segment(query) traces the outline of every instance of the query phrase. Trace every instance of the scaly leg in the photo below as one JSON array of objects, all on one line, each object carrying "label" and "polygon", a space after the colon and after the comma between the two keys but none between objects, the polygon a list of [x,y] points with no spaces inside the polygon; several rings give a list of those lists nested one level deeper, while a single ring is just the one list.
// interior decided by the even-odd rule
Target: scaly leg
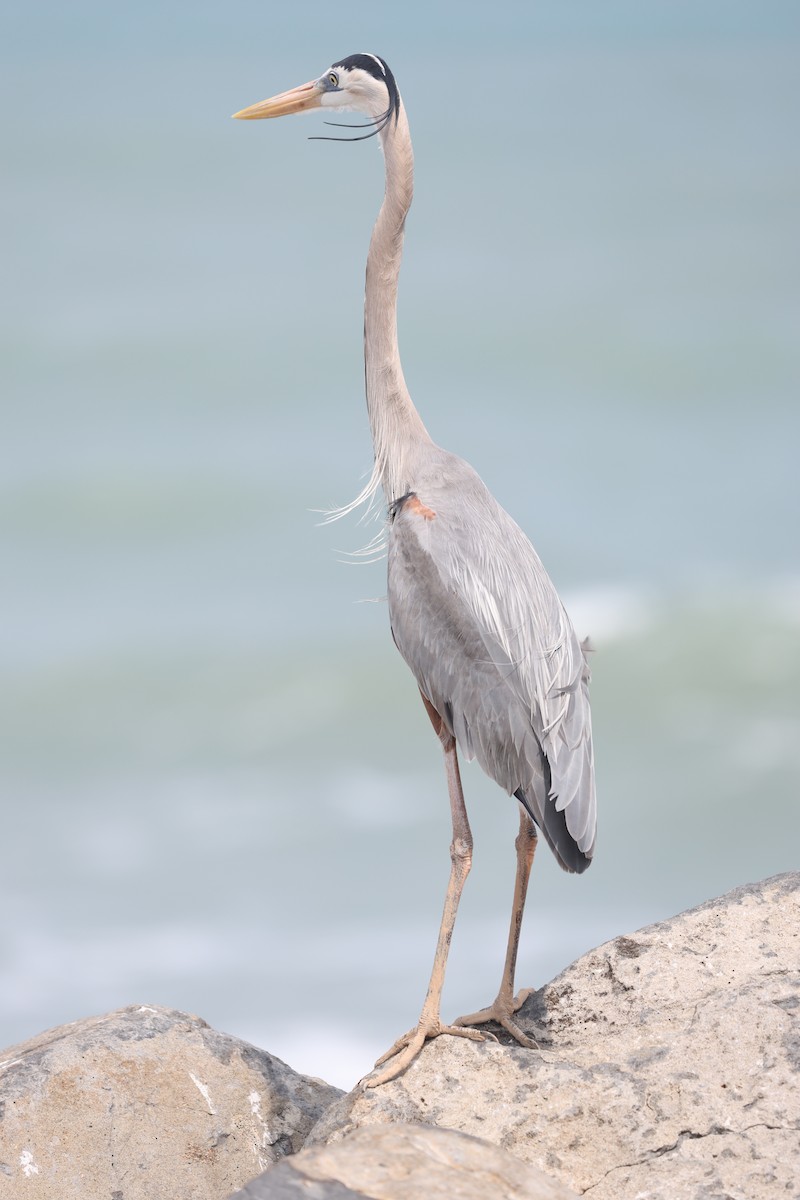
[{"label": "scaly leg", "polygon": [[537,835],[533,822],[520,803],[520,830],[515,843],[517,858],[517,867],[510,930],[504,969],[500,987],[497,997],[491,1006],[478,1012],[460,1017],[455,1022],[456,1026],[482,1024],[488,1021],[496,1021],[512,1035],[523,1047],[535,1048],[537,1043],[524,1034],[512,1017],[534,989],[523,989],[515,998],[513,992],[516,963],[520,933],[529,877],[537,843]]},{"label": "scaly leg", "polygon": [[365,1081],[365,1087],[375,1087],[396,1077],[415,1059],[427,1039],[446,1033],[483,1041],[488,1036],[475,1030],[443,1025],[440,1019],[440,1004],[448,953],[461,893],[471,866],[473,841],[464,802],[454,738],[450,735],[436,710],[423,694],[423,702],[443,747],[451,809],[453,836],[450,850],[451,870],[429,986],[417,1026],[397,1040],[392,1047],[376,1061],[376,1067],[394,1058],[389,1067],[378,1075]]}]

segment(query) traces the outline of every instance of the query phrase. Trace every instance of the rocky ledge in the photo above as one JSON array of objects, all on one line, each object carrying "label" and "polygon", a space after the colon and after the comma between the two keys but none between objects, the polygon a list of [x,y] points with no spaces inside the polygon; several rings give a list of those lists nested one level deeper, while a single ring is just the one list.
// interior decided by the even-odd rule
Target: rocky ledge
[{"label": "rocky ledge", "polygon": [[238,1188],[236,1200],[318,1200],[499,1197],[556,1200],[587,1194],[598,1200],[757,1200],[800,1195],[800,878],[792,873],[751,885],[593,950],[528,999],[520,1014],[522,1025],[538,1039],[539,1049],[445,1038],[431,1042],[404,1076],[378,1089],[344,1094],[324,1083],[298,1075],[267,1053],[214,1031],[197,1017],[141,1005],[60,1028],[0,1054],[0,1197],[16,1200],[223,1200]]}]

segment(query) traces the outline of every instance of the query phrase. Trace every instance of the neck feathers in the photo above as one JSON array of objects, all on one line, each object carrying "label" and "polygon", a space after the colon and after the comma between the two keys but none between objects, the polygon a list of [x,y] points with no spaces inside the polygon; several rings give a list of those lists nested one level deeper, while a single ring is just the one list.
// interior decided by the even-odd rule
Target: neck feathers
[{"label": "neck feathers", "polygon": [[407,492],[413,483],[412,475],[414,451],[419,444],[430,439],[408,393],[400,361],[397,337],[397,287],[402,254],[405,220],[413,197],[413,152],[404,106],[400,103],[396,121],[393,116],[379,135],[385,158],[386,185],[384,199],[372,234],[367,262],[365,300],[365,372],[367,407],[374,445],[375,461],[372,476],[361,498],[371,497],[381,485],[388,503]]}]

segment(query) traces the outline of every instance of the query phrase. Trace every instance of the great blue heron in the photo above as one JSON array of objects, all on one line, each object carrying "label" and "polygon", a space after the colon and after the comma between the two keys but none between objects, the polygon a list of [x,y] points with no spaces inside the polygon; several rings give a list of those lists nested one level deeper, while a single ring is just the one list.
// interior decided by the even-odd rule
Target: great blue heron
[{"label": "great blue heron", "polygon": [[[388,606],[394,642],[415,676],[426,710],[443,747],[452,818],[451,870],[430,983],[418,1023],[377,1060],[376,1068],[393,1059],[383,1072],[365,1081],[373,1087],[397,1076],[417,1056],[426,1039],[445,1033],[481,1040],[485,1035],[470,1026],[497,1021],[523,1046],[535,1046],[513,1018],[528,992],[514,996],[514,974],[525,898],[539,827],[563,869],[580,873],[590,864],[595,846],[596,806],[586,657],[552,583],[527,537],[496,501],[470,465],[433,443],[409,395],[400,363],[396,325],[397,290],[405,223],[413,193],[413,154],[406,113],[393,75],[383,58],[361,52],[336,61],[319,78],[234,114],[241,119],[270,118],[317,108],[358,111],[367,117],[365,138],[377,134],[385,157],[385,194],[371,238],[367,262],[364,325],[366,397],[375,458],[371,479],[356,502],[368,499],[382,486],[388,508]],[[517,866],[509,940],[499,992],[491,1006],[446,1025],[440,1021],[440,1002],[447,956],[461,892],[472,861],[472,839],[459,774],[456,745],[468,760],[476,758],[488,775],[519,802],[520,831],[516,841]]]}]

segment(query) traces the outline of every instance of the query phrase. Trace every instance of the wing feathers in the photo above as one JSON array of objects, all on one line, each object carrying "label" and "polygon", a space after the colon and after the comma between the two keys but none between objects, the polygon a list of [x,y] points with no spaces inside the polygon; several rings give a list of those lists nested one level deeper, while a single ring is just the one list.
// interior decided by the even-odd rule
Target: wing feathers
[{"label": "wing feathers", "polygon": [[589,672],[585,655],[553,586],[529,541],[465,463],[459,489],[432,486],[420,495],[421,504],[436,517],[424,520],[413,506],[397,507],[389,539],[389,605],[394,639],[427,698],[448,722],[466,758],[476,757],[485,771],[511,794],[521,792],[562,866],[569,870],[584,870],[594,850],[596,811],[588,686]]}]

